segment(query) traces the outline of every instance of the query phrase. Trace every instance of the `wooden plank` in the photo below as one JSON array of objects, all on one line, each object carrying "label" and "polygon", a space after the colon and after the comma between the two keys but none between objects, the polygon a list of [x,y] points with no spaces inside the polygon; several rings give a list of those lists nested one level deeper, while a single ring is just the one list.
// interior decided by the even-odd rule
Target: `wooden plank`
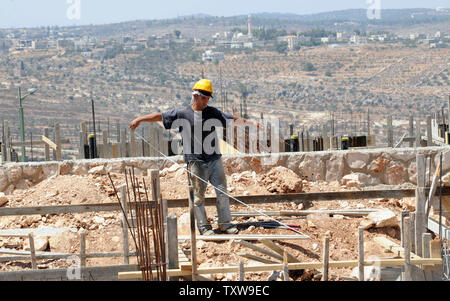
[{"label": "wooden plank", "polygon": [[[201,235],[197,235],[197,240],[211,241],[215,241],[238,240],[261,240],[265,239],[276,240],[293,240],[304,239],[308,239],[311,237],[304,235],[246,235],[242,234],[234,235],[222,234],[224,235],[206,235],[208,236]],[[191,236],[187,235],[180,235],[178,240],[189,240]]]},{"label": "wooden plank", "polygon": [[[422,238],[423,245],[422,250],[423,248],[423,257],[426,258],[431,258],[431,251],[430,247],[431,239],[431,234],[429,233],[423,233],[423,240]],[[428,281],[432,281],[433,279],[433,272],[426,268],[424,268],[424,272],[425,280]]]},{"label": "wooden plank", "polygon": [[[400,257],[405,258],[405,249],[394,242],[384,237],[379,236],[374,238],[374,242],[375,242],[382,246],[386,249]],[[414,253],[410,252],[410,257],[413,258],[419,259],[422,258]]]},{"label": "wooden plank", "polygon": [[[177,217],[175,213],[173,213],[167,217],[167,240],[168,244],[167,248],[168,258],[168,269],[175,269],[179,268],[179,263],[180,251],[178,247],[178,240],[177,221]],[[170,278],[169,276],[169,281],[173,281],[178,280],[175,278]]]},{"label": "wooden plank", "polygon": [[[48,144],[44,142],[45,144],[44,149],[44,153],[45,159],[46,161],[50,161],[50,150]],[[43,135],[46,137],[50,136],[49,135],[49,128],[44,128]]]},{"label": "wooden plank", "polygon": [[274,211],[252,212],[231,212],[231,217],[242,217],[265,216],[305,216],[313,214],[325,214],[334,215],[357,216],[366,216],[373,212],[381,211],[383,209],[358,209],[336,210],[327,210],[288,210]]},{"label": "wooden plank", "polygon": [[428,197],[425,204],[425,218],[428,218],[429,215],[429,211],[431,207],[432,202],[436,192],[437,186],[439,182],[440,174],[440,161],[439,161],[433,177],[431,186],[429,192]]},{"label": "wooden plank", "polygon": [[329,262],[329,238],[327,235],[324,239],[323,246],[323,257],[322,276],[322,281],[328,281]]},{"label": "wooden plank", "polygon": [[35,215],[54,214],[77,213],[93,212],[106,211],[117,211],[121,209],[117,203],[105,203],[103,204],[81,205],[70,205],[50,206],[28,207],[18,207],[16,208],[12,207],[0,208],[0,216],[6,216],[29,215]]},{"label": "wooden plank", "polygon": [[[386,259],[369,260],[364,262],[364,266],[371,266],[375,265],[381,267],[399,267],[404,266],[405,262],[404,259],[394,259],[390,258]],[[230,273],[239,273],[239,266],[234,266],[200,268],[197,270],[198,274]],[[283,269],[283,263],[278,264],[266,264],[254,266],[244,266],[246,272],[263,272]],[[315,269],[319,269],[323,267],[323,262],[317,262],[288,263],[289,270]],[[359,261],[357,260],[349,260],[345,261],[329,261],[329,268],[347,268],[358,267]],[[442,264],[442,259],[438,258],[426,258],[421,259],[411,259],[411,264],[415,265],[424,264],[430,265],[433,264]],[[118,274],[118,279],[137,279],[142,278],[142,272],[122,272]],[[192,272],[188,270],[174,269],[169,269],[167,272],[168,276],[187,276]]]},{"label": "wooden plank", "polygon": [[34,241],[34,237],[32,233],[29,233],[28,235],[30,251],[32,265],[32,269],[37,269],[37,265],[35,249]]},{"label": "wooden plank", "polygon": [[245,258],[255,261],[260,262],[266,264],[274,264],[277,263],[273,261],[268,259],[263,258],[259,256],[254,255],[246,253],[239,253],[238,255]]},{"label": "wooden plank", "polygon": [[56,149],[55,147],[56,155],[56,161],[61,161],[62,159],[62,155],[61,140],[60,125],[59,123],[55,123],[54,127],[55,139]]},{"label": "wooden plank", "polygon": [[136,157],[136,142],[134,130],[131,130],[130,133],[130,157]]},{"label": "wooden plank", "polygon": [[245,271],[244,264],[241,260],[239,263],[239,281],[244,281],[245,279]]},{"label": "wooden plank", "polygon": [[[71,270],[67,269],[49,269],[47,270],[30,270],[20,271],[0,272],[0,281],[28,281],[51,280],[61,280],[65,281],[72,280],[67,277]],[[84,267],[80,268],[80,272],[81,280],[90,281],[107,281],[118,280],[118,273],[128,271],[138,271],[139,269],[137,265],[117,265],[119,266],[97,267]]]},{"label": "wooden plank", "polygon": [[419,256],[423,257],[422,248],[422,237],[426,230],[425,201],[426,203],[424,188],[418,187],[416,191],[416,195],[415,226],[415,253]]},{"label": "wooden plank", "polygon": [[288,259],[288,255],[286,251],[285,251],[283,255],[283,271],[284,281],[289,281],[289,274]]},{"label": "wooden plank", "polygon": [[[353,191],[329,192],[301,193],[284,194],[264,195],[236,196],[234,197],[247,204],[284,203],[282,202],[302,201],[321,201],[344,200],[373,199],[371,198],[395,198],[399,199],[407,197],[415,197],[415,189],[393,189],[391,190],[375,190]],[[188,200],[184,198],[182,199],[168,199],[169,208],[188,207]],[[216,197],[205,197],[205,206],[215,206],[216,202]],[[450,187],[443,187],[443,195],[450,195]],[[237,203],[237,202],[230,198],[230,204]],[[424,190],[428,193],[428,188]]]},{"label": "wooden plank", "polygon": [[[31,253],[29,251],[25,251],[8,249],[0,249],[0,254],[4,254],[15,255],[13,256],[0,256],[0,262],[15,261],[29,261]],[[76,254],[68,253],[63,253],[43,252],[35,251],[36,259],[65,259],[69,257],[73,256]],[[122,257],[124,253],[116,252],[109,252],[105,253],[95,253],[85,254],[85,258],[105,258]],[[132,256],[136,256],[136,252],[133,252],[128,255]]]},{"label": "wooden plank", "polygon": [[46,136],[42,135],[42,141],[47,145],[56,150],[57,149],[57,145],[52,141],[48,138]]},{"label": "wooden plank", "polygon": [[191,246],[191,250],[192,278],[193,282],[198,280],[197,274],[198,276],[197,269],[198,269],[197,264],[197,247],[196,243],[197,239],[196,234],[196,230],[195,226],[196,224],[194,210],[194,189],[192,185],[189,185],[189,200],[190,222],[190,237],[189,235]]},{"label": "wooden plank", "polygon": [[108,132],[107,130],[103,130],[102,133],[102,142],[103,146],[102,150],[103,150],[101,154],[101,158],[110,158],[109,153],[108,136]]},{"label": "wooden plank", "polygon": [[[411,197],[415,195],[415,189],[408,189],[404,190],[397,190],[391,191],[387,190],[373,191],[352,191],[336,193],[335,192],[317,193],[286,194],[272,195],[235,196],[236,198],[248,204],[276,203],[291,202],[297,200],[307,200],[314,201],[337,200],[360,199],[383,197],[384,192],[385,197],[394,198]],[[0,216],[28,215],[39,214],[53,214],[76,213],[104,211],[119,211],[121,207],[116,203],[104,203],[102,204],[80,205],[41,206],[35,207],[12,207],[0,208]],[[174,208],[187,207],[188,203],[187,199],[168,199],[168,208]],[[216,197],[204,198],[207,206],[215,205],[216,201]],[[450,187],[443,187],[443,195],[450,195]]]},{"label": "wooden plank", "polygon": [[276,253],[272,252],[260,247],[253,244],[244,240],[236,240],[235,243],[237,243],[243,246],[271,257],[277,259],[281,261],[283,260],[283,256],[280,255]]},{"label": "wooden plank", "polygon": [[122,242],[124,257],[124,264],[129,264],[129,240],[128,231],[129,231],[127,219],[128,206],[127,205],[127,198],[126,187],[127,186],[123,185],[120,187],[121,199],[120,199],[123,212],[121,212],[122,224]]},{"label": "wooden plank", "polygon": [[411,245],[412,237],[410,229],[411,228],[410,217],[405,217],[404,222],[404,230],[405,228],[404,237],[405,242],[404,253],[405,262],[404,269],[404,278],[402,278],[406,281],[412,281],[411,260],[410,256],[411,250]]},{"label": "wooden plank", "polygon": [[439,233],[440,228],[441,228],[441,233],[445,233],[448,231],[450,231],[450,228],[443,224],[439,227],[439,221],[437,221],[434,219],[430,217],[428,219],[427,228],[431,231],[435,233],[437,235],[439,235],[440,231]]},{"label": "wooden plank", "polygon": [[410,235],[410,252],[415,253],[416,248],[415,247],[415,212],[410,212],[410,229],[409,227]]},{"label": "wooden plank", "polygon": [[[30,145],[37,146],[48,146],[48,143],[42,140],[32,140],[34,141],[28,140],[30,141],[19,142],[21,141],[16,142],[12,142],[10,145],[13,147],[32,146]],[[62,139],[61,137],[61,144],[69,144],[71,143],[70,139]],[[41,136],[45,136],[50,142],[51,140],[47,137],[50,135],[44,133],[45,134]]]},{"label": "wooden plank", "polygon": [[429,114],[426,118],[427,130],[427,146],[433,146],[432,131],[432,124],[431,119],[432,119],[430,115]]},{"label": "wooden plank", "polygon": [[41,228],[36,228],[8,229],[1,229],[0,232],[0,237],[28,237],[29,233],[32,233],[35,237],[42,236],[52,236],[66,231],[70,231],[74,233],[78,232],[77,231],[76,228],[59,228],[43,227]]},{"label": "wooden plank", "polygon": [[81,267],[85,267],[86,265],[86,231],[84,230],[83,229],[80,233],[80,265]]},{"label": "wooden plank", "polygon": [[359,227],[358,230],[358,262],[359,260],[358,269],[359,269],[358,278],[359,281],[363,281],[365,280],[364,277],[364,227]]},{"label": "wooden plank", "polygon": [[268,247],[279,254],[280,255],[284,256],[285,252],[287,254],[288,258],[288,262],[299,262],[299,260],[294,256],[289,253],[280,247],[271,240],[268,238],[263,238],[265,239],[261,239],[261,242]]},{"label": "wooden plank", "polygon": [[392,115],[388,115],[387,120],[387,135],[388,147],[393,147],[393,130],[392,119]]}]

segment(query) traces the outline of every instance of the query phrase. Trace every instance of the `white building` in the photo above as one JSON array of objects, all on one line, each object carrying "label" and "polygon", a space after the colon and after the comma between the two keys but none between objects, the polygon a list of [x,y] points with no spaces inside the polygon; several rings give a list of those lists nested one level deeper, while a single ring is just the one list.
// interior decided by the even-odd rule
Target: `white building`
[{"label": "white building", "polygon": [[211,50],[206,50],[202,55],[202,61],[206,61],[211,62],[220,61],[224,60],[224,53],[222,52],[214,52]]}]

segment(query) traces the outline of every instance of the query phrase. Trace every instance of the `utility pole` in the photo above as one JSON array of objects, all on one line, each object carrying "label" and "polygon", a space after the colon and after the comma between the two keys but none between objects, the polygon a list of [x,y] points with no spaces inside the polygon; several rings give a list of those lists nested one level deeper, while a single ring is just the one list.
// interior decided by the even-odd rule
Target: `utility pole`
[{"label": "utility pole", "polygon": [[93,127],[94,136],[93,143],[93,148],[94,158],[96,158],[96,127],[95,118],[94,101],[92,96],[92,92],[90,93],[92,109]]},{"label": "utility pole", "polygon": [[21,141],[23,144],[21,148],[21,156],[20,161],[25,163],[26,159],[26,155],[25,144],[24,145],[25,139],[24,118],[24,116],[22,102],[23,100],[30,95],[34,94],[37,90],[38,89],[33,88],[28,90],[28,93],[24,96],[22,98],[21,91],[21,87],[18,88],[19,108],[19,115],[20,129]]}]

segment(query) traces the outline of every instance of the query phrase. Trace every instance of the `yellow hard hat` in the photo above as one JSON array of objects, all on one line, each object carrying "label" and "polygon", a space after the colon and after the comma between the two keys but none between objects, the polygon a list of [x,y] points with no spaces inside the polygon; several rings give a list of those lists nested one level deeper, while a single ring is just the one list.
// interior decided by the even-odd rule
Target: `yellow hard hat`
[{"label": "yellow hard hat", "polygon": [[211,81],[207,79],[201,79],[196,83],[192,89],[193,90],[197,90],[208,96],[212,96],[214,94],[213,89],[213,87]]}]

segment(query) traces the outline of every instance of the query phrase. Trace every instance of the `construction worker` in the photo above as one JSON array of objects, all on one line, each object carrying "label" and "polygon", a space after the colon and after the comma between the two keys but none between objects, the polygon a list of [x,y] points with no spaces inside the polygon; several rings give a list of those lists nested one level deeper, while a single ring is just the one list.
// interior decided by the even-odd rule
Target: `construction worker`
[{"label": "construction worker", "polygon": [[215,129],[216,126],[226,127],[228,121],[234,120],[237,125],[255,125],[261,128],[260,124],[234,115],[225,113],[214,107],[207,105],[214,93],[211,81],[203,78],[194,85],[192,92],[192,98],[190,106],[161,113],[155,113],[139,117],[130,123],[130,129],[135,130],[141,122],[162,122],[166,129],[179,128],[183,141],[183,157],[191,174],[189,180],[194,189],[194,210],[199,232],[203,235],[210,235],[214,234],[212,227],[208,221],[204,205],[205,194],[208,181],[214,186],[217,198],[216,205],[218,216],[218,228],[221,233],[234,234],[238,233],[237,227],[231,223],[231,218],[226,178],[219,148],[219,143]]}]

